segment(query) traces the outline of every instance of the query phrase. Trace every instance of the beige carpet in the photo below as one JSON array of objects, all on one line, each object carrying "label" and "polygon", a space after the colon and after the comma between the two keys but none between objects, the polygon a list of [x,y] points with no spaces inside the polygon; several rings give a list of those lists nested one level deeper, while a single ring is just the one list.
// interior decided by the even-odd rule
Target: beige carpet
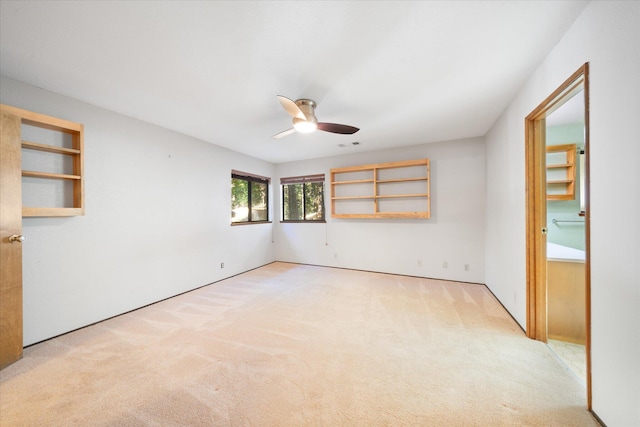
[{"label": "beige carpet", "polygon": [[472,426],[598,426],[585,407],[585,389],[543,343],[529,340],[484,286],[364,272],[280,263],[276,263],[25,349],[24,359],[0,372],[0,426]]}]

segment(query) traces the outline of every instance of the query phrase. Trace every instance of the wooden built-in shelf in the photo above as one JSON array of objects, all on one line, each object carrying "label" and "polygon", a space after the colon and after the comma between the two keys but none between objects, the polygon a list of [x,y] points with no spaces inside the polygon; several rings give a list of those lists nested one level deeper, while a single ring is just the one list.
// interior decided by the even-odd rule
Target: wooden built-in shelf
[{"label": "wooden built-in shelf", "polygon": [[[84,126],[81,124],[6,105],[0,105],[1,109],[11,115],[16,116],[20,119],[21,124],[59,133],[70,136],[70,147],[66,147],[41,143],[41,142],[22,140],[21,144],[22,150],[32,150],[56,154],[69,158],[70,171],[48,172],[33,170],[22,170],[22,176],[28,178],[35,178],[49,180],[63,180],[72,182],[72,196],[69,203],[72,206],[46,207],[40,207],[22,206],[22,217],[55,217],[84,215],[84,164],[83,160],[84,132]],[[42,166],[37,163],[37,167]]]},{"label": "wooden built-in shelf", "polygon": [[[575,199],[575,190],[576,168],[575,161],[577,144],[561,144],[563,145],[546,146],[547,158],[546,170],[555,172],[552,177],[548,171],[547,173],[547,200],[571,200]],[[557,156],[562,157],[559,163]],[[561,170],[565,170],[563,175]],[[559,173],[559,175],[554,174]]]},{"label": "wooden built-in shelf", "polygon": [[430,218],[430,194],[429,159],[414,160],[366,165],[331,169],[331,210],[333,218]]}]

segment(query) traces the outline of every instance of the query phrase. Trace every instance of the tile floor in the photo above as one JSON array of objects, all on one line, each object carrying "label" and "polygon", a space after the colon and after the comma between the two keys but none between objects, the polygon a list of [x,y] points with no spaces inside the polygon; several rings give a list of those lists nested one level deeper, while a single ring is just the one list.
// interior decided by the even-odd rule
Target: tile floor
[{"label": "tile floor", "polygon": [[552,350],[583,383],[586,387],[586,352],[585,345],[576,344],[562,341],[548,339],[548,345]]}]

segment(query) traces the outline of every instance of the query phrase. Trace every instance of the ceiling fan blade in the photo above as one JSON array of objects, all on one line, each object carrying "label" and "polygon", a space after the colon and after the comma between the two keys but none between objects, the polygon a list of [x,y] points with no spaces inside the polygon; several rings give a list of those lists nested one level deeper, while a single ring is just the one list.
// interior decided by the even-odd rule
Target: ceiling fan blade
[{"label": "ceiling fan blade", "polygon": [[283,107],[287,112],[289,114],[293,117],[299,118],[303,120],[307,119],[305,115],[302,111],[294,101],[286,97],[277,94],[277,97]]},{"label": "ceiling fan blade", "polygon": [[317,123],[317,129],[328,132],[342,134],[353,134],[359,131],[359,128],[347,125],[331,123]]},{"label": "ceiling fan blade", "polygon": [[294,128],[291,128],[279,133],[272,136],[272,138],[278,139],[289,135],[296,132]]}]

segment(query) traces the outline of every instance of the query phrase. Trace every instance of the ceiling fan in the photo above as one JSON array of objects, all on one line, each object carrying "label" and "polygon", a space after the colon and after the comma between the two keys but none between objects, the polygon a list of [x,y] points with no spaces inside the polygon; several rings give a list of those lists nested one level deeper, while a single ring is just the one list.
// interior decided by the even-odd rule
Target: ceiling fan
[{"label": "ceiling fan", "polygon": [[316,104],[313,100],[307,99],[299,99],[295,101],[283,96],[278,95],[277,97],[283,107],[293,118],[293,127],[277,134],[272,138],[281,138],[295,132],[308,133],[318,130],[334,133],[343,134],[353,134],[359,131],[359,128],[347,125],[340,124],[319,122],[315,116],[315,110]]}]

